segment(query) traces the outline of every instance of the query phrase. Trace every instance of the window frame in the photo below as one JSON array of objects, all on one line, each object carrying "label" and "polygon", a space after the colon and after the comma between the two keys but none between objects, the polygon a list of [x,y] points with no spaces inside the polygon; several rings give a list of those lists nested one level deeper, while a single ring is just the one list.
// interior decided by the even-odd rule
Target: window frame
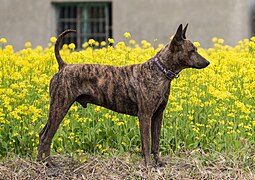
[{"label": "window frame", "polygon": [[[60,3],[54,3],[54,7],[56,14],[56,23],[57,29],[56,27],[57,34],[59,34],[66,29],[74,29],[77,31],[76,34],[70,34],[64,41],[64,43],[75,43],[77,49],[81,49],[83,43],[88,41],[90,39],[95,39],[97,42],[100,36],[102,40],[107,41],[108,37],[112,37],[112,2],[105,1],[107,2],[90,2],[64,3],[66,2]],[[93,8],[98,8],[96,7],[101,7],[104,12],[104,16],[100,18],[95,18],[89,19],[89,15],[88,11]],[[74,16],[66,17],[72,13],[70,12],[64,12],[64,18],[61,17],[61,8],[69,8],[71,9],[75,7],[76,11]],[[103,30],[104,28],[105,32],[89,32],[89,29],[92,29],[98,26],[99,31]],[[94,22],[94,23],[99,25],[94,25],[93,28],[89,24],[89,22]],[[100,27],[104,24],[105,23],[104,27]],[[62,25],[64,27],[62,30]]]}]

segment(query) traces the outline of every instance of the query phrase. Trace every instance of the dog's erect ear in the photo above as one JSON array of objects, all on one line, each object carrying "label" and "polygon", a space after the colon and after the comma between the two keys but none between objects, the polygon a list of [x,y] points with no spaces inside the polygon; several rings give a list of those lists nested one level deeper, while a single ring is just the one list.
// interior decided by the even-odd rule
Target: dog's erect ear
[{"label": "dog's erect ear", "polygon": [[180,45],[183,40],[182,29],[182,24],[180,24],[177,30],[175,35],[174,36],[174,37],[171,42],[170,45],[171,52],[172,50],[173,52],[175,48],[173,47]]},{"label": "dog's erect ear", "polygon": [[182,32],[182,35],[183,39],[186,39],[186,32],[188,25],[187,23],[186,26],[184,28]]},{"label": "dog's erect ear", "polygon": [[173,40],[177,40],[175,41],[179,42],[183,40],[182,33],[182,24],[180,24],[173,39]]}]

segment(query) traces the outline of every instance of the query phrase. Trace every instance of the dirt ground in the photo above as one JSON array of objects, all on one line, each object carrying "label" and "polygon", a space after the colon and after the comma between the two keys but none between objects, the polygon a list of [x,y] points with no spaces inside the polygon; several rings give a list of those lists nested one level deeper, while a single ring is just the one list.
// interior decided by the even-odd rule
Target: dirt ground
[{"label": "dirt ground", "polygon": [[90,156],[83,162],[73,159],[75,158],[57,155],[53,156],[55,163],[56,161],[57,166],[53,168],[49,168],[43,163],[26,158],[26,159],[18,157],[6,159],[0,162],[0,179],[6,180],[13,179],[31,180],[40,179],[90,179],[111,180],[128,179],[126,180],[141,179],[161,180],[168,179],[229,179],[255,179],[255,169],[254,165],[245,165],[244,162],[234,162],[230,157],[226,157],[219,155],[209,157],[209,155],[195,152],[194,154],[188,154],[181,157],[174,157],[164,156],[163,160],[167,162],[167,166],[163,168],[154,167],[153,161],[147,170],[143,165],[143,159],[139,156],[134,157],[129,154],[110,158]]}]

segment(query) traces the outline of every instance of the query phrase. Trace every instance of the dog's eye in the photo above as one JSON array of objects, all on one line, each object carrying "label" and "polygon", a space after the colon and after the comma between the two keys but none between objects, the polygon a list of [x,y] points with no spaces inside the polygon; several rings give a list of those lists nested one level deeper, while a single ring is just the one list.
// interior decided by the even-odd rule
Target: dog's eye
[{"label": "dog's eye", "polygon": [[190,56],[194,53],[196,52],[196,48],[192,49],[188,52],[189,56]]},{"label": "dog's eye", "polygon": [[193,49],[189,52],[192,53],[197,52],[195,51],[197,50]]},{"label": "dog's eye", "polygon": [[192,49],[192,52],[197,52],[197,48],[193,48],[195,49]]}]

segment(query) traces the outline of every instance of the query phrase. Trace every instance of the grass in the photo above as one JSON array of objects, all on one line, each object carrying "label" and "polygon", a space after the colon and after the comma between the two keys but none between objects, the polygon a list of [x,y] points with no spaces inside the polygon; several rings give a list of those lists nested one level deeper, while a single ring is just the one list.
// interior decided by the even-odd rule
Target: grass
[{"label": "grass", "polygon": [[[49,168],[42,164],[28,158],[14,157],[5,159],[0,165],[0,176],[4,179],[129,179],[151,179],[155,180],[160,179],[219,179],[255,179],[254,162],[237,153],[227,154],[220,153],[213,151],[206,153],[200,149],[197,149],[189,152],[183,152],[177,155],[169,156],[164,156],[163,159],[167,162],[167,166],[163,168],[155,168],[152,163],[147,170],[143,165],[143,160],[139,154],[127,152],[121,155],[99,156],[101,155],[92,156],[91,154],[87,154],[87,159],[83,162],[79,161],[81,157],[69,157],[61,155],[55,155],[54,158],[58,165],[53,168]],[[240,152],[244,152],[243,148]]]}]

